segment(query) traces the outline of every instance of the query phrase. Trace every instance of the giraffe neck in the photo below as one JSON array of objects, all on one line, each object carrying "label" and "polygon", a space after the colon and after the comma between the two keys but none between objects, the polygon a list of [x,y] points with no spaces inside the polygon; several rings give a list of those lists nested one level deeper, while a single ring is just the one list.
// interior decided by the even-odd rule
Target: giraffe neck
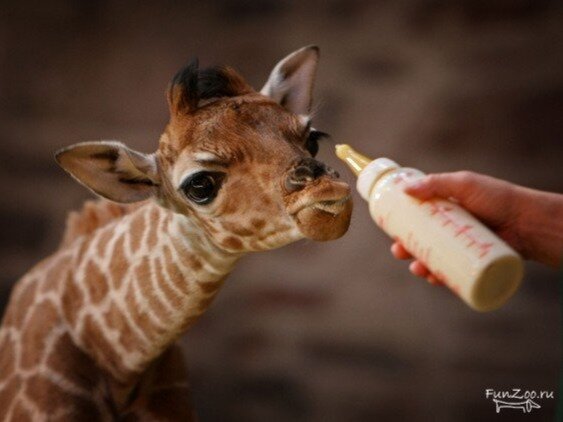
[{"label": "giraffe neck", "polygon": [[171,212],[151,202],[114,224],[103,228],[77,246],[79,251],[63,293],[63,312],[68,322],[73,339],[119,382],[127,383],[146,370],[152,361],[184,332],[209,305],[225,278],[241,255],[227,252],[219,248],[187,217]]}]

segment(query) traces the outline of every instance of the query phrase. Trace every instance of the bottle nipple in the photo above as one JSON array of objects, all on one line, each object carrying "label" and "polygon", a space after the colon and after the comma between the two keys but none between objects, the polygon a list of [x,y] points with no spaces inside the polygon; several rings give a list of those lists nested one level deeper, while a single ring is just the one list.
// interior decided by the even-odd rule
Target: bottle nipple
[{"label": "bottle nipple", "polygon": [[335,148],[337,157],[344,161],[357,177],[363,169],[370,163],[373,161],[373,160],[359,153],[352,148],[347,144],[338,144]]}]

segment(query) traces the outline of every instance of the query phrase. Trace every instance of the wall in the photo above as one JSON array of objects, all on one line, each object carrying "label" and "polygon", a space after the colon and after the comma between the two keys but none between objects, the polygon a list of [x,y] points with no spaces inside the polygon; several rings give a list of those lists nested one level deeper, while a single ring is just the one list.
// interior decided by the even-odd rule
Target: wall
[{"label": "wall", "polygon": [[[438,1],[433,0],[289,2],[270,0],[195,2],[162,1],[158,3],[56,0],[39,4],[30,1],[4,2],[0,24],[0,171],[1,181],[0,295],[5,302],[11,285],[33,264],[54,249],[60,237],[66,212],[91,196],[55,166],[51,154],[58,148],[82,140],[119,139],[142,151],[152,151],[168,116],[163,92],[172,74],[191,56],[197,55],[203,64],[227,63],[240,70],[255,87],[261,86],[275,62],[296,48],[313,43],[321,45],[322,57],[316,89],[317,108],[315,126],[332,134],[335,142],[347,141],[374,156],[386,156],[429,172],[471,169],[537,188],[562,192],[563,74],[563,11],[559,3],[542,0]],[[485,388],[556,390],[561,353],[557,271],[529,263],[524,286],[507,306],[491,314],[475,314],[445,289],[434,288],[408,274],[405,263],[394,261],[388,251],[390,242],[372,223],[358,195],[352,225],[346,237],[330,243],[303,242],[242,260],[212,307],[183,340],[202,421],[355,421],[394,420],[451,421],[497,420],[492,403],[484,398]],[[321,148],[320,156],[353,183],[351,175],[334,158],[330,141]],[[522,419],[550,419],[556,406],[553,399]],[[519,416],[506,410],[499,416]]]}]

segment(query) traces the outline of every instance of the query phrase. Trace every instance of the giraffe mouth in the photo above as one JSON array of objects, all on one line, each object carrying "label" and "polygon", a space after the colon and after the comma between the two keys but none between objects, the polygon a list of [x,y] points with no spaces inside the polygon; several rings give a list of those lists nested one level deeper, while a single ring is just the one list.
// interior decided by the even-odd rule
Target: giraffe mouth
[{"label": "giraffe mouth", "polygon": [[292,200],[286,209],[291,216],[295,216],[303,210],[308,209],[324,212],[333,215],[337,215],[346,209],[347,205],[351,200],[350,190],[347,184],[340,182],[321,183],[313,185],[300,192]]},{"label": "giraffe mouth", "polygon": [[320,241],[332,240],[340,237],[348,230],[352,209],[352,203],[349,186],[345,183],[332,180],[321,180],[288,199],[287,210],[296,223],[302,234],[309,239]]},{"label": "giraffe mouth", "polygon": [[340,199],[332,200],[323,200],[309,204],[302,208],[301,210],[305,208],[311,208],[315,210],[327,213],[335,216],[339,214],[346,208],[347,203],[351,198],[350,194]]}]

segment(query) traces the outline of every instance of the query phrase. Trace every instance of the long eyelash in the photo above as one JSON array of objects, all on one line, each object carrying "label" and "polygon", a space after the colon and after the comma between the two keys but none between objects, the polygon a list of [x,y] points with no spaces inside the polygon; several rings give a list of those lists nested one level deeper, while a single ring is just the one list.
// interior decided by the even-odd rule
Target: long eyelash
[{"label": "long eyelash", "polygon": [[311,141],[318,141],[322,139],[329,138],[330,138],[330,135],[327,133],[321,131],[315,130],[311,130],[308,136],[308,140]]},{"label": "long eyelash", "polygon": [[327,133],[315,130],[311,130],[308,134],[304,145],[306,150],[314,157],[318,152],[319,148],[318,141],[324,138],[328,138],[329,136]]}]

